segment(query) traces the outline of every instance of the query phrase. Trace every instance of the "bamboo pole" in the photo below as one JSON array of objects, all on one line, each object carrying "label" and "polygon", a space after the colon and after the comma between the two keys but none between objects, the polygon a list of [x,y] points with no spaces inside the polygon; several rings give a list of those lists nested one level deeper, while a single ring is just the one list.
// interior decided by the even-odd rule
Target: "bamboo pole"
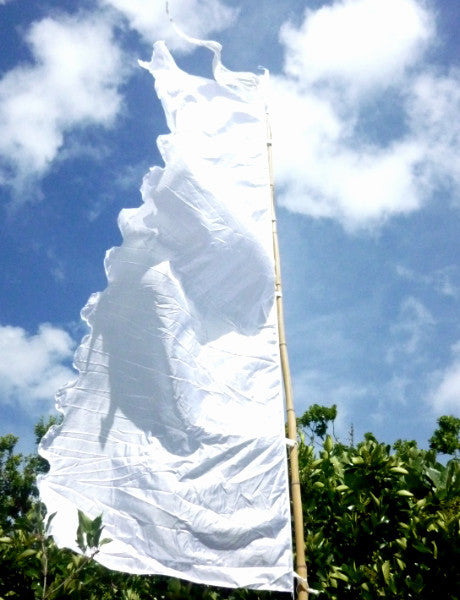
[{"label": "bamboo pole", "polygon": [[307,570],[305,552],[303,516],[299,471],[297,439],[297,425],[293,401],[292,386],[286,340],[282,294],[281,269],[275,200],[275,193],[271,129],[269,115],[267,111],[267,148],[270,182],[273,245],[275,268],[275,294],[277,310],[280,357],[284,387],[287,419],[288,438],[294,442],[289,448],[290,482],[292,509],[294,525],[295,565],[295,571],[301,578],[297,587],[297,600],[309,600],[309,590],[307,582]]}]

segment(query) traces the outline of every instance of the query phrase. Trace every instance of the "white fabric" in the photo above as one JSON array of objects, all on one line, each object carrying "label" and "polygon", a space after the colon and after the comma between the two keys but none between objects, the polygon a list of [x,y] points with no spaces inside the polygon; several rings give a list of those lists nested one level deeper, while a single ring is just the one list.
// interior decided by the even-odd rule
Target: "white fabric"
[{"label": "white fabric", "polygon": [[40,495],[50,513],[57,512],[51,531],[58,545],[76,549],[77,508],[93,518],[103,512],[104,536],[112,538],[96,558],[110,568],[128,572],[166,574],[205,584],[291,591],[293,575],[284,424],[274,293],[269,184],[262,79],[255,75],[233,73],[216,64],[215,75],[224,74],[222,82],[189,75],[178,68],[163,43],[156,43],[151,63],[143,64],[154,76],[157,93],[163,104],[171,133],[157,140],[166,167],[153,167],[143,180],[141,207],[120,212],[119,223],[124,243],[108,252],[106,257],[107,289],[92,296],[81,314],[92,328],[77,352],[75,362],[80,377],[58,393],[58,407],[64,414],[64,424],[44,437],[40,451],[52,466],[40,483]]}]

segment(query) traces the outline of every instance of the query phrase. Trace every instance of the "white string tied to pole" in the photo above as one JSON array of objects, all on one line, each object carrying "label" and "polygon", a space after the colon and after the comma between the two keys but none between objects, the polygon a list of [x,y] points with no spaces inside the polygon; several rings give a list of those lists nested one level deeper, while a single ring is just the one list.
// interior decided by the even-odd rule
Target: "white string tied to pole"
[{"label": "white string tied to pole", "polygon": [[316,590],[309,587],[307,579],[300,576],[298,573],[294,572],[294,578],[306,585],[307,591],[309,593],[313,595],[318,595],[322,592],[320,590]]}]

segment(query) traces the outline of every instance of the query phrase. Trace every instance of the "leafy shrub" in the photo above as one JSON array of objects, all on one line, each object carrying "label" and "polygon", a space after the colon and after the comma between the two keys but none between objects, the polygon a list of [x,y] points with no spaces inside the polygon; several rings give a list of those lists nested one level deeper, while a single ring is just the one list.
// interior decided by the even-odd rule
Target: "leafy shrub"
[{"label": "leafy shrub", "polygon": [[454,458],[445,466],[437,462],[435,453],[402,444],[392,454],[390,446],[379,443],[371,434],[367,434],[364,441],[355,448],[335,444],[328,435],[317,458],[311,446],[300,445],[307,556],[310,574],[310,585],[324,592],[322,597],[332,600],[372,600],[382,598],[414,599],[443,598],[458,600],[457,583],[460,579],[458,562],[452,558],[459,555],[460,465]]}]

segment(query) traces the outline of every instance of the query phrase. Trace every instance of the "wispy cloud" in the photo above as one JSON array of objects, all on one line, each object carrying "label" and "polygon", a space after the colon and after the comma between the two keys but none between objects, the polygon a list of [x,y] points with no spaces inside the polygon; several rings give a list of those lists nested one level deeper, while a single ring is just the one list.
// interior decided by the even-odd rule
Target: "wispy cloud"
[{"label": "wispy cloud", "polygon": [[426,358],[423,348],[424,343],[429,337],[432,332],[435,325],[435,319],[427,308],[417,299],[413,297],[408,297],[401,303],[399,314],[395,323],[391,328],[391,333],[394,341],[387,354],[387,359],[389,363],[394,363],[410,356],[412,361],[418,360],[422,360]]},{"label": "wispy cloud", "polygon": [[402,279],[416,284],[423,287],[431,288],[441,295],[454,298],[459,296],[460,291],[455,281],[455,277],[459,271],[455,265],[447,266],[429,273],[421,273],[413,270],[402,265],[396,265],[396,274]]},{"label": "wispy cloud", "polygon": [[448,414],[452,414],[456,416],[460,416],[460,341],[452,347],[452,361],[443,371],[439,371],[433,375],[434,382],[428,401],[432,409],[437,415]]},{"label": "wispy cloud", "polygon": [[44,407],[51,408],[56,390],[70,380],[75,378],[75,372],[67,366],[73,354],[75,344],[67,332],[49,324],[42,324],[35,335],[31,335],[22,328],[10,326],[0,326],[0,390],[2,402],[7,403],[15,402],[25,407],[33,413],[40,414]]},{"label": "wispy cloud", "polygon": [[27,33],[26,39],[33,56],[33,63],[15,67],[0,80],[0,125],[2,132],[0,140],[0,182],[12,186],[19,200],[30,188],[31,182],[44,175],[64,145],[65,135],[74,128],[95,125],[110,126],[121,107],[121,98],[118,89],[124,78],[125,72],[122,65],[121,52],[113,42],[111,25],[99,18],[79,15],[73,17],[47,18],[33,24]]},{"label": "wispy cloud", "polygon": [[300,28],[288,23],[281,28],[281,39],[285,52],[284,74],[273,78],[273,97],[272,104],[277,172],[281,203],[291,210],[312,216],[339,219],[348,230],[378,225],[393,215],[411,212],[421,207],[433,191],[457,181],[460,144],[460,128],[453,117],[460,105],[459,79],[456,70],[441,74],[425,61],[425,51],[435,43],[434,15],[418,0],[342,0],[314,11],[307,10]]}]

